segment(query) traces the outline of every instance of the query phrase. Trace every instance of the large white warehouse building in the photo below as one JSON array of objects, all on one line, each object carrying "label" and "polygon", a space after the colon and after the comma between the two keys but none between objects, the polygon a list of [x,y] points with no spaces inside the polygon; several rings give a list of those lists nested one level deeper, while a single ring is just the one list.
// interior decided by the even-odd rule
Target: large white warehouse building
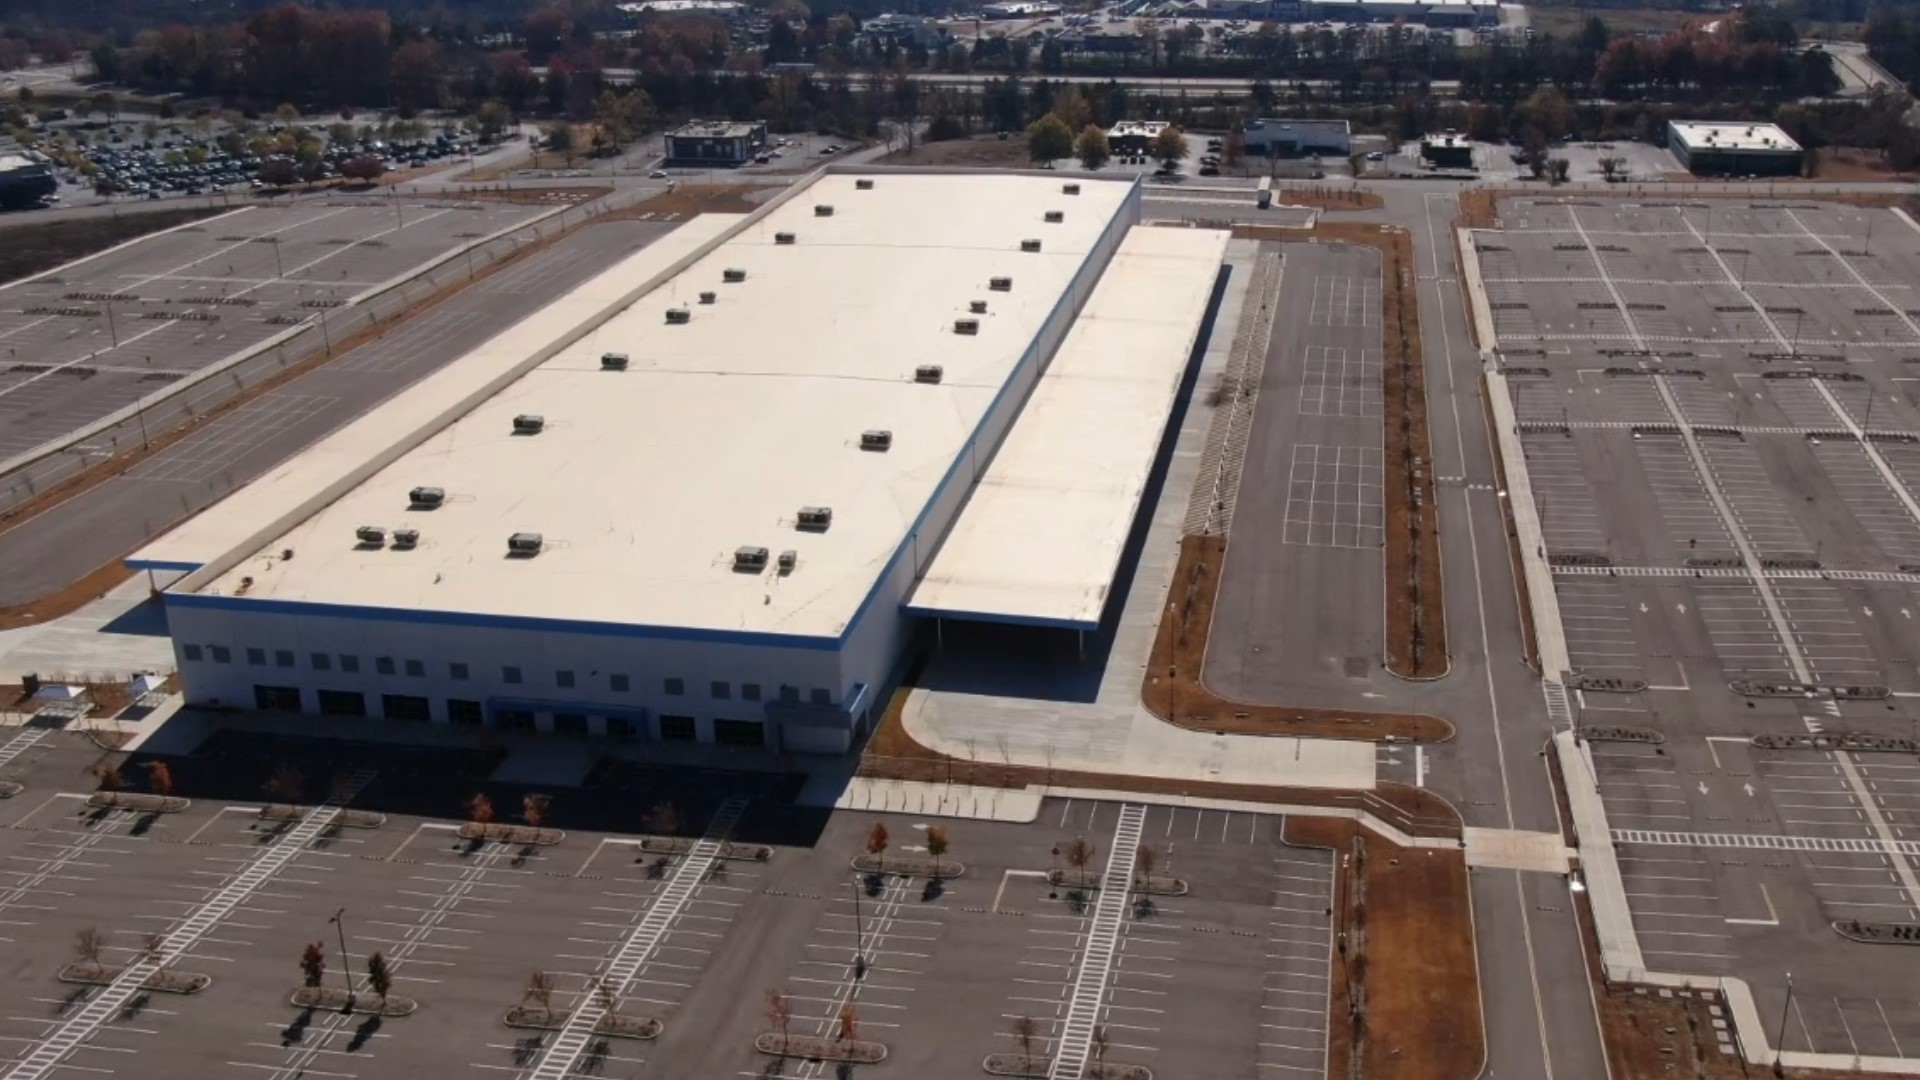
[{"label": "large white warehouse building", "polygon": [[831,169],[748,215],[703,215],[314,446],[130,559],[132,566],[181,573],[165,595],[182,685],[189,704],[840,752],[877,716],[917,617],[946,617],[1095,629],[1221,267],[1225,233],[1139,227],[1139,183],[1068,176]]}]

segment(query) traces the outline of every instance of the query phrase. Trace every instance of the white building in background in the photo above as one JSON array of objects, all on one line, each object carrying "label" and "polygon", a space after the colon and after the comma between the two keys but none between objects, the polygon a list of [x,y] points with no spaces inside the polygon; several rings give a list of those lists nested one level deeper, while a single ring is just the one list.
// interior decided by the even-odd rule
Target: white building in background
[{"label": "white building in background", "polygon": [[166,593],[170,631],[188,704],[839,752],[879,713],[916,618],[953,618],[1088,630],[1097,627],[1178,385],[1215,286],[1224,233],[1139,228],[1140,183],[1050,173],[982,175],[837,169],[788,190],[754,214],[700,216],[306,451],[128,560],[131,566],[184,573]]}]

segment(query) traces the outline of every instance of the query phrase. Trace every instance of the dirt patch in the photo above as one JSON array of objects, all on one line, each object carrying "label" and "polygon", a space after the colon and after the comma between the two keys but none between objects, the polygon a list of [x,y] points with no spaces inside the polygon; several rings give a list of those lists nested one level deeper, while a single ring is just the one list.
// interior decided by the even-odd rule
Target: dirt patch
[{"label": "dirt patch", "polygon": [[1399,714],[1242,703],[1214,694],[1202,681],[1205,653],[1227,547],[1225,538],[1217,536],[1184,536],[1167,606],[1155,639],[1142,688],[1143,704],[1157,717],[1189,730],[1239,734],[1370,740],[1396,739],[1429,742],[1448,740],[1455,729],[1445,720],[1425,714]]},{"label": "dirt patch", "polygon": [[1491,189],[1472,188],[1462,190],[1458,197],[1460,212],[1459,225],[1471,229],[1492,229],[1496,227],[1498,216],[1498,199],[1501,194],[1516,194],[1512,192],[1497,192]]},{"label": "dirt patch", "polygon": [[118,215],[77,217],[46,222],[16,225],[0,224],[0,284],[31,276],[142,236],[231,211],[231,206],[202,206],[146,212],[131,212]]},{"label": "dirt patch", "polygon": [[744,214],[759,209],[761,204],[748,197],[752,194],[769,190],[769,185],[742,184],[734,185],[688,185],[677,185],[674,190],[661,194],[609,215],[605,220],[637,219],[643,217],[653,220],[669,217],[684,220],[707,212]]},{"label": "dirt patch", "polygon": [[1268,229],[1256,226],[1235,226],[1235,238],[1299,242],[1305,238],[1370,246],[1381,252],[1383,279],[1386,589],[1386,668],[1397,676],[1410,679],[1438,678],[1449,670],[1437,514],[1427,416],[1422,351],[1411,236],[1406,230],[1370,224],[1320,222],[1310,231]]},{"label": "dirt patch", "polygon": [[894,151],[875,160],[873,164],[892,166],[999,168],[1033,168],[1026,140],[1016,135],[1003,139],[988,137],[950,140],[921,144],[910,150]]},{"label": "dirt patch", "polygon": [[1273,189],[1273,201],[1276,206],[1304,206],[1329,211],[1363,211],[1384,208],[1384,199],[1378,193],[1353,186],[1311,185],[1304,187],[1277,187]]},{"label": "dirt patch", "polygon": [[[249,387],[239,395],[177,427],[154,436],[142,450],[119,455],[47,489],[0,515],[0,532],[5,532],[139,465],[220,418],[352,350],[380,338],[478,282],[519,263],[584,226],[607,219],[596,216],[518,249],[474,275],[389,316],[379,324],[333,342],[333,352],[321,352],[288,366]],[[22,604],[0,607],[0,630],[36,624],[67,614],[134,576],[118,559],[93,570],[61,589]]]},{"label": "dirt patch", "polygon": [[[901,717],[912,687],[904,684],[894,694],[857,767],[857,775],[870,778],[945,784],[962,784],[1016,789],[1047,786],[1086,787],[1136,792],[1295,805],[1369,813],[1410,835],[1458,839],[1462,836],[1461,821],[1456,809],[1428,790],[1383,782],[1370,792],[1208,782],[1089,772],[949,757],[918,742],[906,731]],[[980,748],[986,755],[995,752],[990,744]]]},{"label": "dirt patch", "polygon": [[1331,848],[1341,869],[1336,875],[1336,946],[1331,965],[1328,1077],[1362,1075],[1371,1080],[1469,1080],[1478,1074],[1486,1057],[1465,854],[1461,851],[1400,847],[1346,819],[1293,817],[1286,822],[1285,839],[1292,844]]},{"label": "dirt patch", "polygon": [[[1499,498],[1503,531],[1506,541],[1522,636],[1522,658],[1527,667],[1538,673],[1540,669],[1536,631],[1528,581],[1523,562],[1523,550],[1518,535],[1510,498]],[[1489,443],[1489,452],[1496,472],[1496,492],[1510,491],[1505,469],[1505,460],[1499,449],[1494,418],[1486,382],[1482,378],[1479,388],[1479,397],[1483,411],[1483,420]]]}]

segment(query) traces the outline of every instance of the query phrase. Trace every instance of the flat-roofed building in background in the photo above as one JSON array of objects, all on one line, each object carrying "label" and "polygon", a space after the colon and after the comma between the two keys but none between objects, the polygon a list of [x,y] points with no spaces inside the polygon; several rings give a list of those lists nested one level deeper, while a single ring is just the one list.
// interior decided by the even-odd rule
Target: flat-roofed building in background
[{"label": "flat-roofed building in background", "polygon": [[30,152],[22,154],[0,154],[0,208],[19,208],[37,205],[56,193],[58,184],[50,162],[40,154]]},{"label": "flat-roofed building in background", "polygon": [[1675,120],[1669,123],[1668,136],[1669,147],[1686,169],[1698,175],[1742,175],[1765,176],[1798,175],[1802,165],[1802,147],[1777,125],[1766,123],[1729,123]]},{"label": "flat-roofed building in background", "polygon": [[1420,157],[1435,168],[1462,169],[1474,169],[1473,144],[1466,136],[1451,131],[1427,136],[1420,141]]},{"label": "flat-roofed building in background", "polygon": [[1107,132],[1111,152],[1116,155],[1147,155],[1152,153],[1152,144],[1161,132],[1169,126],[1168,121],[1126,120],[1115,123]]},{"label": "flat-roofed building in background", "polygon": [[[1134,518],[1148,447],[1157,445],[1224,252],[1224,233],[1138,229],[1141,183],[1048,173],[980,175],[830,169],[748,216],[701,216],[313,447],[136,555],[129,565],[187,571],[165,594],[181,679],[188,703],[829,752],[845,750],[882,707],[916,617],[906,606],[990,466],[1048,476],[1028,454],[1125,459],[1119,474],[1078,468],[1053,477],[1056,498],[1022,504],[1032,587],[1014,596],[973,588],[997,602],[956,617],[1094,629],[1120,545],[1105,526]],[[1065,402],[1124,381],[1141,385],[1127,410],[1067,433],[1051,431],[1066,403],[1026,417],[1027,399]],[[1055,373],[1048,366],[1088,305],[1134,346],[1080,350]],[[992,574],[976,553],[955,574]]]},{"label": "flat-roofed building in background", "polygon": [[769,137],[765,121],[740,122],[726,121],[691,121],[665,135],[665,156],[667,164],[686,166],[735,166],[747,164],[765,145]]},{"label": "flat-roofed building in background", "polygon": [[1252,154],[1293,157],[1316,155],[1344,157],[1351,153],[1350,124],[1345,120],[1309,120],[1261,118],[1248,121],[1244,129],[1247,153]]}]

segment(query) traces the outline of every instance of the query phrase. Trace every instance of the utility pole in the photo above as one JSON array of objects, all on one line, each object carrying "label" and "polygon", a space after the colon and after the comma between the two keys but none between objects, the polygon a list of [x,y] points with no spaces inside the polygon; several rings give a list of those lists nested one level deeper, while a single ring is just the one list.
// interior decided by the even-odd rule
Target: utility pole
[{"label": "utility pole", "polygon": [[329,921],[337,927],[342,955],[342,964],[343,976],[347,985],[347,1009],[351,1010],[355,998],[350,966],[350,956],[347,949],[343,919],[345,908],[338,909]]},{"label": "utility pole", "polygon": [[1793,980],[1790,970],[1786,975],[1787,990],[1777,1031],[1775,1044],[1774,1073],[1776,1077],[1784,1077],[1784,1038],[1788,1014],[1791,1007],[1793,991]]}]

